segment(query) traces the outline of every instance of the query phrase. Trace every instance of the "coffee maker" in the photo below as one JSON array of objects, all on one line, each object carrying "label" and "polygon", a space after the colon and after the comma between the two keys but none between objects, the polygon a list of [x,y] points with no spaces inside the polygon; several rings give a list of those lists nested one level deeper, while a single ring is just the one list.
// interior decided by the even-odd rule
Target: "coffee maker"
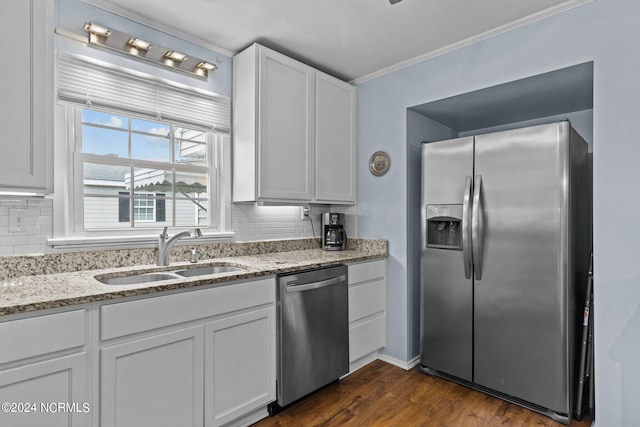
[{"label": "coffee maker", "polygon": [[345,218],[345,214],[339,213],[323,213],[321,217],[322,243],[322,250],[335,251],[345,250],[347,245],[347,236],[344,228]]}]

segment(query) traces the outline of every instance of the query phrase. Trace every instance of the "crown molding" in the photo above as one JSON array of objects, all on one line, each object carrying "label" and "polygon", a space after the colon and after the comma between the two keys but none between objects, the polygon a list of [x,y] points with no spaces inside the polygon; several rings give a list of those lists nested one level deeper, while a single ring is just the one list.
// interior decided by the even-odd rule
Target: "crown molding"
[{"label": "crown molding", "polygon": [[530,24],[535,22],[580,6],[593,1],[594,0],[572,0],[561,4],[517,20],[477,35],[452,44],[398,63],[363,76],[357,78],[350,81],[351,84],[358,85],[363,83],[411,66],[435,57],[443,55],[473,44],[507,32]]}]

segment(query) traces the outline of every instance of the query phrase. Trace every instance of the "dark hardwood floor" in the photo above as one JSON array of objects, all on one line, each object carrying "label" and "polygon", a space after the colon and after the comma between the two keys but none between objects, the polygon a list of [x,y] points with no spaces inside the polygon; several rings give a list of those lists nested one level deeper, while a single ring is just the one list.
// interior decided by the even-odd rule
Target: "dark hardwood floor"
[{"label": "dark hardwood floor", "polygon": [[[415,369],[407,371],[384,362],[377,360],[349,376],[318,391],[275,416],[259,421],[253,427],[282,426],[302,427],[315,426],[429,426],[455,427],[459,426],[478,427],[546,426],[557,427],[563,426],[545,416],[445,380],[424,375]],[[571,427],[588,427],[592,423],[584,420],[579,422],[574,420]]]}]

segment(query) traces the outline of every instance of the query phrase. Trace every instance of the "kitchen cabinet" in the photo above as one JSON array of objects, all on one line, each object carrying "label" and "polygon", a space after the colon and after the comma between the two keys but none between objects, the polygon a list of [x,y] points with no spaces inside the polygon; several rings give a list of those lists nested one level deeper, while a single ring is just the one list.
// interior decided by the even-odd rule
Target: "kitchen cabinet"
[{"label": "kitchen cabinet", "polygon": [[354,204],[355,197],[355,87],[263,46],[254,44],[234,57],[233,120],[233,202],[293,203]]},{"label": "kitchen cabinet", "polygon": [[0,128],[2,132],[0,147],[5,155],[0,157],[0,191],[39,193],[48,193],[52,191],[53,97],[53,0],[3,0],[3,10],[12,12],[0,14],[0,51],[10,53],[11,59],[0,71],[0,79],[3,83],[3,98],[0,104]]},{"label": "kitchen cabinet", "polygon": [[92,407],[88,392],[90,381],[87,374],[88,354],[86,343],[86,321],[85,310],[81,309],[68,312],[43,315],[15,320],[11,317],[0,324],[0,401],[9,405],[0,412],[0,426],[28,427],[38,425],[74,427],[89,426]]},{"label": "kitchen cabinet", "polygon": [[268,278],[110,304],[100,306],[100,401],[102,426],[178,425],[185,426],[215,426],[252,416],[275,399],[275,356],[275,278]]},{"label": "kitchen cabinet", "polygon": [[199,326],[158,334],[153,336],[103,348],[101,352],[101,389],[100,400],[101,426],[107,427],[148,426],[203,426],[203,327]]},{"label": "kitchen cabinet", "polygon": [[275,311],[271,308],[264,308],[228,317],[206,325],[205,378],[212,380],[207,383],[205,406],[206,426],[219,426],[267,405],[275,399],[275,386],[276,382],[275,371],[276,362],[275,355],[276,332],[275,319]]},{"label": "kitchen cabinet", "polygon": [[315,171],[315,202],[336,204],[343,203],[354,203],[356,198],[356,133],[356,91],[354,86],[329,75],[316,71],[316,96]]},{"label": "kitchen cabinet", "polygon": [[353,372],[376,358],[380,349],[386,346],[387,329],[386,324],[387,289],[386,260],[378,260],[348,264],[349,290],[349,345],[350,371]]}]

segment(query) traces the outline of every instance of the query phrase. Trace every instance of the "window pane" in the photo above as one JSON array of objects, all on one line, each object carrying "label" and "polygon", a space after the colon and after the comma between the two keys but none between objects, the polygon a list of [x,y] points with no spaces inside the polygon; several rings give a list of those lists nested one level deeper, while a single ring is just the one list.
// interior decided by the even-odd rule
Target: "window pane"
[{"label": "window pane", "polygon": [[176,194],[179,196],[184,196],[194,198],[203,193],[208,193],[207,184],[208,184],[207,175],[200,173],[190,173],[179,171],[181,172],[176,172]]},{"label": "window pane", "polygon": [[175,145],[175,152],[174,154],[176,163],[184,164],[188,164],[200,166],[206,166],[206,145],[201,143],[197,143],[189,141],[176,140]]},{"label": "window pane", "polygon": [[131,127],[133,131],[155,135],[166,138],[169,138],[171,126],[163,123],[151,121],[147,121],[138,119],[131,119],[132,124]]},{"label": "window pane", "polygon": [[125,166],[103,164],[84,162],[83,166],[84,188],[84,193],[112,195],[116,196],[123,191],[129,191],[128,187],[130,183],[130,168]]},{"label": "window pane", "polygon": [[208,226],[208,213],[207,208],[208,204],[208,200],[204,199],[203,200],[193,199],[175,199],[176,209],[175,226],[196,226],[201,227]]},{"label": "window pane", "polygon": [[151,193],[161,193],[167,197],[173,197],[172,182],[173,184],[173,172],[170,170],[139,168],[134,168],[134,180],[135,196],[138,197]]},{"label": "window pane", "polygon": [[131,158],[138,159],[165,162],[170,162],[170,142],[169,138],[156,136],[149,134],[142,134],[132,133],[131,137],[132,139]]},{"label": "window pane", "polygon": [[100,229],[123,228],[130,228],[131,224],[129,220],[129,213],[128,196],[124,195],[122,198],[114,197],[84,196],[84,225],[85,229]]},{"label": "window pane", "polygon": [[106,126],[123,129],[128,129],[128,119],[126,116],[116,115],[110,113],[106,113],[87,109],[82,109],[82,121],[85,123]]},{"label": "window pane", "polygon": [[176,127],[174,132],[175,150],[174,154],[176,163],[197,165],[200,166],[206,166],[206,132],[182,127]]},{"label": "window pane", "polygon": [[149,202],[155,203],[155,208],[152,210],[148,205],[146,208],[140,207],[134,215],[138,215],[134,222],[134,228],[160,228],[165,226],[170,227],[174,226],[173,221],[173,203],[172,199],[164,197],[161,193],[157,193],[150,199],[145,199]]},{"label": "window pane", "polygon": [[82,125],[82,151],[86,153],[104,155],[108,155],[126,158],[128,157],[128,132],[123,130],[101,128],[88,125]]},{"label": "window pane", "polygon": [[206,141],[206,132],[199,130],[195,130],[187,128],[181,127],[176,127],[174,132],[174,136],[176,140],[183,140],[187,141],[205,143]]}]

